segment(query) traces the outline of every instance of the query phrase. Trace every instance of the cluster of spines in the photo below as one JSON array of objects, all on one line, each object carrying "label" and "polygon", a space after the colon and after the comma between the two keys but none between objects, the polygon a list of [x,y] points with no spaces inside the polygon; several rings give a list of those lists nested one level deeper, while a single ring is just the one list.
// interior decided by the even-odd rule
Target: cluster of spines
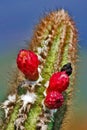
[{"label": "cluster of spines", "polygon": [[[77,36],[75,27],[73,22],[66,12],[63,10],[58,10],[60,11],[53,12],[47,16],[46,17],[46,18],[42,20],[40,24],[36,27],[36,32],[35,30],[34,36],[31,41],[29,47],[30,50],[32,50],[37,53],[37,50],[38,46],[41,46],[41,43],[46,40],[49,39],[49,51],[44,64],[45,65],[42,71],[42,74],[41,74],[43,78],[44,79],[40,88],[37,88],[36,92],[39,98],[36,99],[39,100],[39,106],[36,104],[34,104],[31,109],[29,115],[28,113],[28,118],[26,124],[25,122],[25,126],[26,130],[28,129],[32,129],[32,130],[36,129],[36,126],[32,126],[37,124],[36,119],[35,120],[35,124],[32,124],[34,119],[33,118],[32,116],[34,112],[37,113],[39,113],[35,115],[41,114],[42,110],[42,106],[40,105],[42,101],[43,98],[44,100],[44,94],[43,96],[44,89],[45,91],[44,85],[49,79],[52,74],[53,73],[60,70],[61,67],[68,62],[71,62],[73,68],[73,72],[71,82],[70,89],[66,91],[73,91],[72,90],[71,86],[72,86],[74,82],[75,70],[76,54],[76,50]],[[58,110],[60,113],[57,118],[59,119],[60,117],[60,120],[57,126],[57,129],[60,129],[60,127],[64,128],[62,124],[65,124],[63,123],[67,118],[67,114],[65,115],[67,109],[67,105],[68,101],[67,100],[67,96],[69,99],[69,92],[65,92],[64,95],[66,99],[65,106],[64,108],[64,106]],[[14,125],[13,122],[15,119],[17,115],[20,104],[17,103],[17,104],[14,109],[13,114],[15,113],[15,117],[11,115],[9,123],[6,129],[7,130],[10,128],[12,130]],[[15,78],[16,82],[13,84],[17,84],[14,86],[18,86],[24,79],[24,75],[19,71],[18,70],[17,75]],[[50,125],[48,123],[48,128],[49,130],[53,129],[49,126],[53,126],[53,122],[51,121]],[[54,126],[55,130],[56,130],[56,127],[55,127],[57,123],[55,118],[55,124]],[[53,55],[52,52],[52,50],[53,51]],[[38,103],[38,101],[35,102]],[[37,108],[40,107],[40,109]],[[50,65],[50,69],[49,67]],[[71,96],[71,92],[70,93]],[[54,52],[53,50],[54,49]],[[36,108],[35,106],[36,105]]]}]

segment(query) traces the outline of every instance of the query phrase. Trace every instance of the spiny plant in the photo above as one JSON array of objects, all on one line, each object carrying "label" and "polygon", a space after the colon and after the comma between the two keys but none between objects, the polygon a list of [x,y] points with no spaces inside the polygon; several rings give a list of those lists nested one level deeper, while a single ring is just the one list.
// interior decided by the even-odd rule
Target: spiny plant
[{"label": "spiny plant", "polygon": [[20,50],[17,57],[17,65],[18,69],[14,72],[14,76],[12,80],[10,82],[11,87],[13,88],[8,97],[8,98],[1,106],[5,111],[5,120],[2,126],[1,125],[1,130],[61,130],[66,130],[68,126],[68,122],[70,115],[70,111],[71,105],[74,86],[75,81],[76,69],[76,64],[77,54],[76,56],[77,48],[77,30],[75,26],[74,22],[67,12],[66,13],[63,9],[61,10],[52,12],[42,19],[38,26],[37,25],[32,38],[27,49]]}]

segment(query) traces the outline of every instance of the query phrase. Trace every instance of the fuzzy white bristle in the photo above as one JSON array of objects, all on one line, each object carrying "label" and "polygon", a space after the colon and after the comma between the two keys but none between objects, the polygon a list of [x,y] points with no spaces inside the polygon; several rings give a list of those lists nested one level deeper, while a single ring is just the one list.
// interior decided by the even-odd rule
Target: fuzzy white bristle
[{"label": "fuzzy white bristle", "polygon": [[47,89],[49,85],[49,81],[48,81],[44,84],[44,85]]},{"label": "fuzzy white bristle", "polygon": [[5,100],[2,104],[2,108],[4,108],[8,106],[10,102],[9,100]]},{"label": "fuzzy white bristle", "polygon": [[8,116],[9,110],[9,108],[6,108],[4,109],[5,113],[5,118],[9,117]]},{"label": "fuzzy white bristle", "polygon": [[45,112],[46,108],[46,107],[44,103],[44,99],[43,99],[41,104],[42,104],[43,109]]},{"label": "fuzzy white bristle", "polygon": [[25,87],[30,85],[30,87],[31,85],[33,90],[35,86],[39,84],[40,81],[41,83],[43,79],[39,73],[39,77],[38,80],[34,81],[26,80],[25,81],[21,86],[21,87]]},{"label": "fuzzy white bristle", "polygon": [[41,69],[39,65],[38,69],[39,75],[41,73]]},{"label": "fuzzy white bristle", "polygon": [[24,126],[23,125],[23,124],[27,118],[26,114],[20,114],[18,118],[15,120],[14,125],[16,129],[17,130],[25,130]]},{"label": "fuzzy white bristle", "polygon": [[48,39],[44,41],[44,44],[47,46],[50,40],[50,38],[48,38]]},{"label": "fuzzy white bristle", "polygon": [[31,104],[35,104],[34,103],[36,100],[37,95],[36,97],[35,93],[27,91],[27,93],[21,96],[21,100],[23,101],[23,104],[20,110],[19,109],[20,114],[22,110],[26,111],[26,109],[29,103]]},{"label": "fuzzy white bristle", "polygon": [[47,93],[46,95],[46,89],[43,93],[46,98]]},{"label": "fuzzy white bristle", "polygon": [[54,113],[58,112],[57,111],[57,109],[52,109],[54,110],[50,110],[50,113],[52,117],[54,117]]},{"label": "fuzzy white bristle", "polygon": [[21,100],[23,101],[23,104],[33,103],[32,104],[35,102],[37,96],[32,92],[27,91],[27,93],[26,94],[21,96]]},{"label": "fuzzy white bristle", "polygon": [[41,56],[37,54],[39,61],[43,62],[42,61],[44,60]]},{"label": "fuzzy white bristle", "polygon": [[37,48],[38,54],[41,54],[42,50],[42,48],[40,47]]},{"label": "fuzzy white bristle", "polygon": [[11,102],[15,102],[16,100],[16,95],[14,94],[15,95],[10,95],[8,96],[8,100]]},{"label": "fuzzy white bristle", "polygon": [[47,125],[43,124],[41,130],[47,130]]}]

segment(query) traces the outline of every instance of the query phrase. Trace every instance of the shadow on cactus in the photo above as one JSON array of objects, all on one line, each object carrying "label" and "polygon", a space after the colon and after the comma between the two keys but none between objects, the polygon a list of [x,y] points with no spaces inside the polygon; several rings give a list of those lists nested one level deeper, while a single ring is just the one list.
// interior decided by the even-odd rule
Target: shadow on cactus
[{"label": "shadow on cactus", "polygon": [[70,118],[70,112],[73,92],[75,80],[76,67],[76,63],[77,55],[76,57],[77,49],[77,30],[73,21],[70,17],[67,12],[66,13],[63,9],[58,11],[52,12],[40,21],[39,25],[37,25],[35,29],[34,34],[30,42],[28,47],[19,51],[17,57],[16,61],[17,65],[13,79],[11,81],[12,92],[10,92],[7,98],[1,105],[1,109],[4,109],[5,117],[1,127],[1,130],[61,130],[67,130],[68,128],[68,123],[67,122]]}]

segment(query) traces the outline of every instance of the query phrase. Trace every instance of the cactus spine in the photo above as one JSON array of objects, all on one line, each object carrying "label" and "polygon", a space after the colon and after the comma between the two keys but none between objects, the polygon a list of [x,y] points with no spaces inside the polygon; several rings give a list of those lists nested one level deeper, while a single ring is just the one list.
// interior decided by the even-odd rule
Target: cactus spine
[{"label": "cactus spine", "polygon": [[[76,67],[76,52],[77,44],[76,46],[77,40],[77,31],[74,24],[73,20],[69,17],[68,13],[63,10],[59,10],[51,13],[43,19],[42,19],[40,23],[36,28],[34,35],[29,45],[28,49],[29,49],[35,52],[36,54],[41,56],[43,60],[41,64],[42,69],[41,70],[41,76],[43,79],[40,86],[37,85],[35,88],[34,92],[36,93],[37,97],[36,102],[32,105],[30,105],[30,108],[28,113],[27,114],[27,118],[25,122],[24,121],[24,126],[26,130],[33,130],[37,129],[38,121],[37,122],[38,117],[40,121],[41,118],[40,116],[41,114],[44,116],[46,114],[43,109],[42,104],[43,99],[45,98],[43,93],[47,89],[44,87],[46,82],[50,79],[50,77],[54,72],[59,71],[62,66],[68,62],[71,62],[73,68],[73,72],[71,77],[70,78],[70,85],[68,89],[63,93],[65,101],[64,102],[63,106],[58,109],[56,113],[54,113],[54,117],[51,118],[53,119],[47,119],[50,121],[47,121],[45,126],[47,126],[43,128],[49,130],[55,129],[53,130],[65,130],[67,125],[64,126],[65,122],[67,122],[68,117],[68,113],[70,108],[69,104],[70,104],[72,97],[73,87],[75,74],[76,70],[75,65]],[[17,102],[14,108],[12,113],[9,118],[5,127],[3,127],[3,129],[8,130],[14,130],[14,122],[16,119],[19,112],[19,109],[21,105],[21,103],[22,102],[18,101],[19,96],[18,96],[16,91],[15,92],[17,96]],[[18,70],[17,71],[17,75],[15,76],[13,84],[10,85],[16,86],[14,90],[18,89],[17,88],[18,85],[25,79],[23,74]],[[42,47],[43,49],[43,50],[42,54],[39,54]],[[43,45],[46,44],[46,46]],[[40,128],[39,128],[39,129],[43,130]]]}]

